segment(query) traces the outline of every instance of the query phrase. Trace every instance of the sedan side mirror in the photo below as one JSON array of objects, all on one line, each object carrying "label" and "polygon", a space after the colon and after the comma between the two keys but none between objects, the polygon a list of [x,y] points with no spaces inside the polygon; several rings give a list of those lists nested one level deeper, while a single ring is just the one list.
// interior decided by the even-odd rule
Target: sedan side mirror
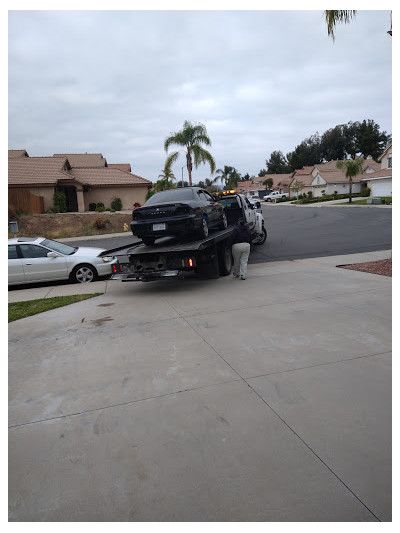
[{"label": "sedan side mirror", "polygon": [[59,257],[59,253],[58,255],[55,251],[51,251],[47,253],[47,257],[51,258],[55,258]]}]

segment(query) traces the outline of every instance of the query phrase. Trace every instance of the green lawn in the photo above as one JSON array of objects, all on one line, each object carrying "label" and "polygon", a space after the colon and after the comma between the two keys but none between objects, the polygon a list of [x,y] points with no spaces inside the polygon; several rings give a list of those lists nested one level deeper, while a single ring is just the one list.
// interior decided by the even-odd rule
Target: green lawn
[{"label": "green lawn", "polygon": [[[360,205],[366,205],[367,203],[367,198],[363,198],[365,199],[352,199],[352,201],[350,204],[347,199],[347,201],[341,203],[340,205],[349,205],[353,204]],[[384,199],[386,204],[392,203],[392,197],[380,197],[383,201]]]},{"label": "green lawn", "polygon": [[8,322],[10,322],[46,311],[88,299],[103,294],[101,293],[95,293],[89,294],[63,296],[18,302],[8,303]]}]

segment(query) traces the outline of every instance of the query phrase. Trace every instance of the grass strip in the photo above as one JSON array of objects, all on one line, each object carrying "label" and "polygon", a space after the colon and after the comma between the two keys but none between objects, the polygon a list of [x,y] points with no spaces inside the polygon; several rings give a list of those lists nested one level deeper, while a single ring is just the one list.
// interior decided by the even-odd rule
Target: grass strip
[{"label": "grass strip", "polygon": [[91,298],[102,294],[104,293],[94,293],[88,294],[62,296],[18,302],[13,302],[8,304],[8,322],[10,322],[47,311]]}]

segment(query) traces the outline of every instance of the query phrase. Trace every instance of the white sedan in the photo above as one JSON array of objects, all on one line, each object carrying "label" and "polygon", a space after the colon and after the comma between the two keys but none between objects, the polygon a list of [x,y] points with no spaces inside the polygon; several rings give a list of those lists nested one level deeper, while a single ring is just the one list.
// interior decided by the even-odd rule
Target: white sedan
[{"label": "white sedan", "polygon": [[15,285],[68,279],[73,282],[86,283],[93,281],[100,277],[112,274],[112,265],[116,263],[117,259],[111,256],[99,257],[100,253],[104,252],[104,249],[87,247],[74,247],[52,240],[41,237],[21,237],[8,240],[8,285]]}]

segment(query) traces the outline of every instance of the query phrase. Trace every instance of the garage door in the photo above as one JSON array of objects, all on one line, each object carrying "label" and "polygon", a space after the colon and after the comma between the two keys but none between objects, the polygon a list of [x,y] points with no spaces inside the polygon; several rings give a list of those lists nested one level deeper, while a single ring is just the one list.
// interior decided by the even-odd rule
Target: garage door
[{"label": "garage door", "polygon": [[370,184],[371,192],[371,196],[392,196],[392,180],[380,180],[372,181],[371,179]]}]

